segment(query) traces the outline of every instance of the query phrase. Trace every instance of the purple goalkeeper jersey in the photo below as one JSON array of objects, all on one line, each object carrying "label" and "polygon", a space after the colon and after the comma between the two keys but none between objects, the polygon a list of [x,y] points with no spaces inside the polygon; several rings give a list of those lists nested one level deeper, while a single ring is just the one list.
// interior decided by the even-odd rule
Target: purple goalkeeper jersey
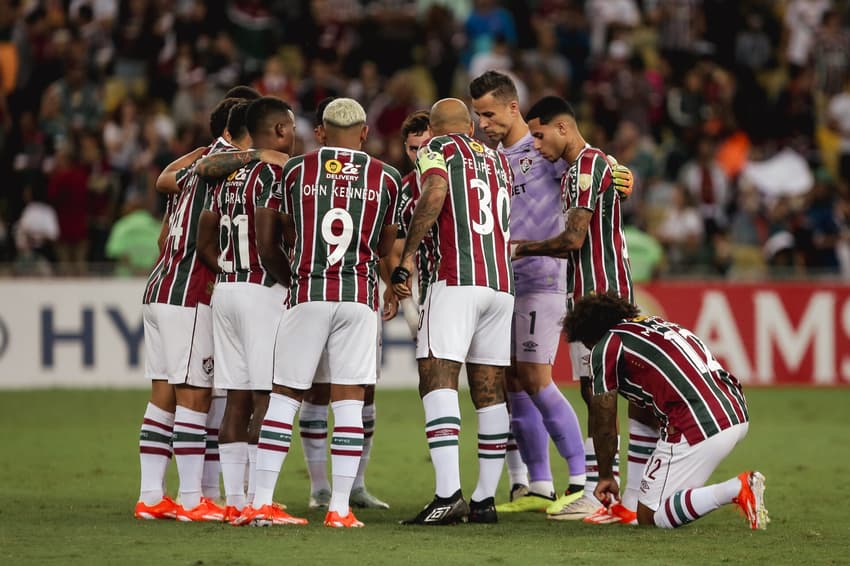
[{"label": "purple goalkeeper jersey", "polygon": [[[559,234],[564,231],[563,199],[560,181],[568,165],[563,159],[553,164],[541,156],[533,147],[533,137],[528,133],[512,147],[501,147],[510,164],[514,177],[511,205],[510,230],[512,240],[544,240]],[[513,262],[516,291],[517,295],[532,293],[566,293],[566,260],[540,256],[523,258]]]}]

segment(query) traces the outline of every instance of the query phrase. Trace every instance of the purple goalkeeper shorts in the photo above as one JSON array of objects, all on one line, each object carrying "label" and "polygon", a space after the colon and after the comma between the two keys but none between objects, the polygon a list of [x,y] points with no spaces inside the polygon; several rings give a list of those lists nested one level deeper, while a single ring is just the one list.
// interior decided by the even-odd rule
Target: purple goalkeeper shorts
[{"label": "purple goalkeeper shorts", "polygon": [[517,361],[553,365],[560,340],[563,320],[566,313],[566,302],[565,295],[556,293],[530,293],[516,296],[512,326],[512,357]]}]

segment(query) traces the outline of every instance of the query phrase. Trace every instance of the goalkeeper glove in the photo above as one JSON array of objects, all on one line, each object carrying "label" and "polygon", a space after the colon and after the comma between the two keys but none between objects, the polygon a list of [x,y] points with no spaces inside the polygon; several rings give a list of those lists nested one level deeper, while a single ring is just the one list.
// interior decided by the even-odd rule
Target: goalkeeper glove
[{"label": "goalkeeper glove", "polygon": [[620,194],[621,199],[625,200],[631,195],[634,183],[634,178],[632,172],[628,167],[619,164],[613,156],[608,155],[607,158],[611,167],[614,187]]}]

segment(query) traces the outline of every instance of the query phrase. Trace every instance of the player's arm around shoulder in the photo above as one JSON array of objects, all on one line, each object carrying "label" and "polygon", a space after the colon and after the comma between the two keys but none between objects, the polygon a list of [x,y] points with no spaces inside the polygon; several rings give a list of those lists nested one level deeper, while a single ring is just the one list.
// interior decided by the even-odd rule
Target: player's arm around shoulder
[{"label": "player's arm around shoulder", "polygon": [[198,162],[195,168],[196,174],[202,178],[211,181],[217,180],[227,176],[252,161],[261,161],[269,164],[281,166],[285,165],[289,158],[287,154],[268,149],[252,149],[241,151],[226,151],[206,156]]},{"label": "player's arm around shoulder", "polygon": [[202,157],[207,148],[205,147],[199,147],[194,150],[180,157],[173,161],[161,172],[156,181],[155,187],[158,192],[169,194],[175,194],[180,192],[183,186],[182,181],[189,172],[188,168],[200,158]]}]

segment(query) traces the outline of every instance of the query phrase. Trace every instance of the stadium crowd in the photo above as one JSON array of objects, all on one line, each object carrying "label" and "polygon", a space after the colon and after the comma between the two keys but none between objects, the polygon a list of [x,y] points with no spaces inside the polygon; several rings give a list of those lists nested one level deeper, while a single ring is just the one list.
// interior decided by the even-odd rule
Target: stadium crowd
[{"label": "stadium crowd", "polygon": [[0,173],[7,179],[0,203],[0,270],[17,275],[112,273],[147,274],[156,256],[156,236],[164,204],[153,188],[160,170],[176,157],[209,142],[208,121],[212,107],[232,85],[243,83],[291,102],[297,116],[298,152],[313,148],[312,118],[318,102],[330,95],[345,95],[361,101],[370,119],[367,151],[405,170],[400,130],[404,117],[446,95],[467,98],[468,80],[491,68],[513,73],[525,108],[545,94],[563,95],[577,106],[589,142],[615,156],[634,171],[637,185],[626,212],[634,233],[662,246],[664,254],[654,254],[648,276],[781,277],[828,275],[850,277],[850,28],[848,0],[452,0],[228,0],[0,0]]}]

